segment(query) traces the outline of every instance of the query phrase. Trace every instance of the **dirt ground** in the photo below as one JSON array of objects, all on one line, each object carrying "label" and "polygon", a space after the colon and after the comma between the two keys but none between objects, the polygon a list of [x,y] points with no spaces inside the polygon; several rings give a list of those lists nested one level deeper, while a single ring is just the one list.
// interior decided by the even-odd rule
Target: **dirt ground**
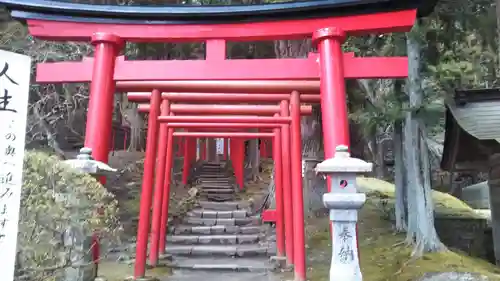
[{"label": "dirt ground", "polygon": [[[109,158],[109,165],[119,171],[116,176],[109,177],[105,187],[115,195],[118,202],[120,219],[123,225],[125,237],[130,238],[136,236],[139,211],[140,197],[144,164],[144,152],[115,151]],[[174,180],[171,186],[171,196],[169,210],[169,217],[174,218],[183,214],[190,203],[187,199],[189,190],[180,184],[180,181],[175,179],[178,175],[174,175]],[[179,167],[174,167],[174,172],[180,170]],[[173,163],[179,163],[178,159]]]}]

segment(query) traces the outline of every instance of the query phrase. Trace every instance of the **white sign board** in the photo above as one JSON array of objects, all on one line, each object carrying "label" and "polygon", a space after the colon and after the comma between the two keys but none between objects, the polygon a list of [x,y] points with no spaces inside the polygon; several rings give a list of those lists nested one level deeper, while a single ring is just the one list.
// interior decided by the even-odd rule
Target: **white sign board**
[{"label": "white sign board", "polygon": [[216,154],[221,155],[225,154],[224,153],[224,138],[217,138],[216,141]]},{"label": "white sign board", "polygon": [[0,165],[0,252],[3,258],[0,268],[0,280],[5,281],[14,280],[19,214],[21,195],[24,150],[25,144],[25,136],[31,65],[31,57],[0,50]]}]

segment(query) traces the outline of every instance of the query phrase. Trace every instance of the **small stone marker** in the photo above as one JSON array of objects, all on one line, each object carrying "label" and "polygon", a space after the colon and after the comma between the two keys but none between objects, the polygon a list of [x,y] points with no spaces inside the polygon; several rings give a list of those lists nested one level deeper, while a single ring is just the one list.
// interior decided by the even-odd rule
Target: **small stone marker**
[{"label": "small stone marker", "polygon": [[14,280],[19,214],[21,195],[26,122],[30,82],[31,58],[27,56],[0,50],[0,166],[0,253],[2,253],[2,264],[0,268],[0,280],[5,281]]},{"label": "small stone marker", "polygon": [[[92,249],[92,236],[88,235],[84,225],[79,219],[79,199],[72,193],[68,194],[57,194],[56,200],[64,200],[75,208],[73,226],[68,227],[65,231],[63,239],[65,247],[72,249],[70,257],[73,266],[65,268],[63,281],[93,281],[97,273],[97,267],[92,262],[91,247]],[[75,170],[81,173],[85,173],[94,176],[102,176],[113,173],[117,171],[106,164],[91,158],[92,149],[84,147],[80,151],[76,158],[64,161],[64,163],[68,165]]]},{"label": "small stone marker", "polygon": [[323,203],[330,211],[330,219],[333,225],[332,230],[332,255],[330,273],[330,281],[362,281],[358,255],[356,226],[358,214],[358,210],[362,207],[366,200],[365,194],[361,193],[357,193],[356,182],[356,177],[358,173],[370,172],[372,169],[372,163],[368,163],[360,159],[350,157],[347,146],[337,146],[334,158],[328,159],[320,163],[316,167],[316,172],[327,175],[331,177],[331,192],[323,194]]}]

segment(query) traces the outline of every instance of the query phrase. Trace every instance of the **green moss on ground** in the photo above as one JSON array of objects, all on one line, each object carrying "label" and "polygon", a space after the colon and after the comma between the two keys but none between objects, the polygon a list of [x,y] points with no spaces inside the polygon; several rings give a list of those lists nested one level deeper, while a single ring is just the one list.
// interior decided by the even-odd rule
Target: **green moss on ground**
[{"label": "green moss on ground", "polygon": [[[464,202],[449,194],[434,190],[433,189],[432,194],[436,214],[443,216],[452,216],[476,218],[482,218],[484,217]],[[393,207],[395,196],[395,188],[394,184],[374,178],[358,177],[357,181],[360,191],[365,192],[366,194],[375,198],[385,199],[385,203],[390,204],[389,208]]]},{"label": "green moss on ground", "polygon": [[[362,271],[365,278],[374,281],[408,281],[417,279],[427,272],[447,272],[451,271],[480,273],[489,277],[494,281],[500,279],[500,269],[484,260],[471,257],[459,252],[448,251],[437,253],[426,254],[420,259],[411,259],[412,248],[404,244],[405,234],[394,234],[391,223],[382,218],[386,217],[378,202],[381,198],[392,197],[394,192],[390,188],[391,184],[376,179],[360,178],[358,184],[370,186],[374,191],[368,192],[368,200],[360,213],[359,230],[359,241]],[[308,231],[308,256],[313,266],[309,268],[308,279],[316,281],[329,280],[331,238],[329,233],[328,218],[309,222]],[[457,199],[450,198],[442,193],[434,193],[435,204],[441,208],[446,208],[448,213],[456,209],[461,213],[470,209],[466,204]]]},{"label": "green moss on ground", "polygon": [[[128,264],[113,262],[108,262],[106,261],[99,264],[99,276],[105,277],[107,281],[124,281],[129,277],[133,277],[134,268],[134,264]],[[158,278],[161,280],[163,280],[168,277],[171,273],[171,268],[167,267],[156,267],[158,268],[148,269],[146,273],[146,276]]]}]

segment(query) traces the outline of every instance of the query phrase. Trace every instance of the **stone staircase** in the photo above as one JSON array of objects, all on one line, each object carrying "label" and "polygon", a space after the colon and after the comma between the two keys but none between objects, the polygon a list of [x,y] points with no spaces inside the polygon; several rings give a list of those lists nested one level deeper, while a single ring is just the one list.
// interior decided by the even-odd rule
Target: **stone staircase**
[{"label": "stone staircase", "polygon": [[196,208],[190,211],[180,224],[172,227],[167,238],[166,252],[172,255],[174,268],[184,270],[203,270],[208,272],[227,271],[267,272],[273,269],[268,257],[275,254],[275,244],[272,240],[273,236],[269,227],[262,225],[258,216],[252,212],[252,205],[245,201],[237,200],[237,194],[234,182],[234,175],[230,174],[223,164],[215,163],[202,163],[196,183],[201,195],[201,200]]}]

